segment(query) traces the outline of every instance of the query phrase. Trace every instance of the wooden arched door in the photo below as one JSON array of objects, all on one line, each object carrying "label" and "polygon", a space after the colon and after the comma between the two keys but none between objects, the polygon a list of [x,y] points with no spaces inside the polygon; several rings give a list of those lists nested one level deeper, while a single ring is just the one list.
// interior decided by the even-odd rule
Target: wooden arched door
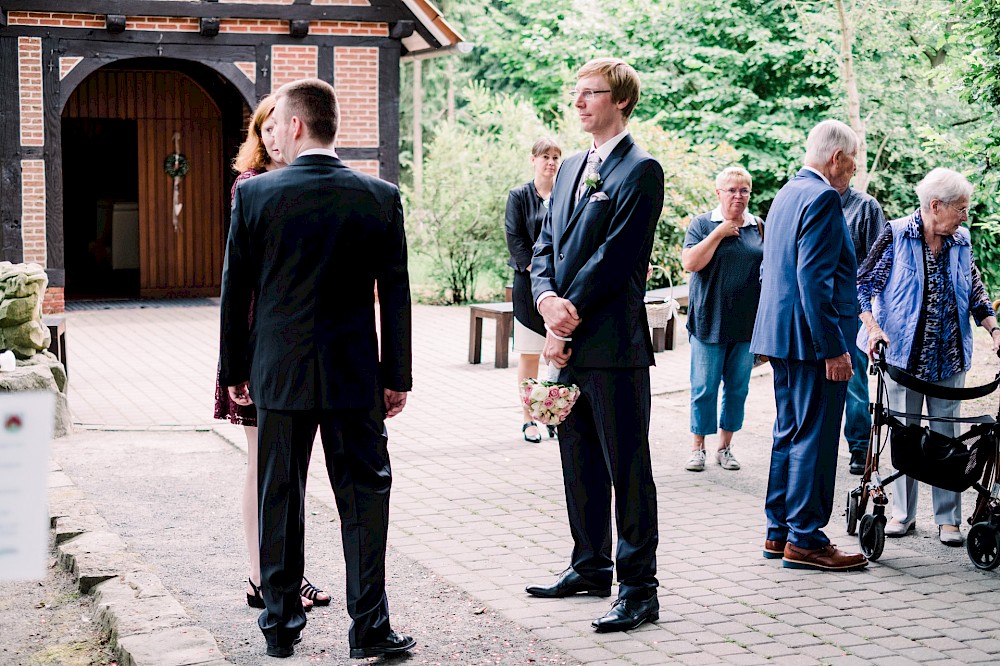
[{"label": "wooden arched door", "polygon": [[[224,249],[219,239],[224,237],[227,194],[222,192],[226,158],[222,154],[222,117],[218,105],[198,83],[184,73],[169,70],[109,69],[94,72],[76,88],[64,108],[63,119],[101,119],[134,121],[136,136],[127,138],[135,143],[138,192],[136,205],[118,219],[111,259],[119,266],[137,267],[139,297],[213,296],[219,293]],[[175,144],[186,159],[188,171],[179,181],[177,201],[179,205],[175,221],[174,181],[165,171],[165,159],[175,152]],[[65,225],[71,223],[72,212],[67,204]],[[135,230],[123,228],[134,223]]]}]

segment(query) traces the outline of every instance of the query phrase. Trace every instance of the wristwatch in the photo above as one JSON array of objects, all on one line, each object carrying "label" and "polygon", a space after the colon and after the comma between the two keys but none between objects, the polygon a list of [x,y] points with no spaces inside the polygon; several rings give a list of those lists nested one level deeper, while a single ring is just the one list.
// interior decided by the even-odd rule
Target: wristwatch
[{"label": "wristwatch", "polygon": [[990,331],[991,336],[994,332],[999,331],[1000,331],[1000,326],[994,326]]}]

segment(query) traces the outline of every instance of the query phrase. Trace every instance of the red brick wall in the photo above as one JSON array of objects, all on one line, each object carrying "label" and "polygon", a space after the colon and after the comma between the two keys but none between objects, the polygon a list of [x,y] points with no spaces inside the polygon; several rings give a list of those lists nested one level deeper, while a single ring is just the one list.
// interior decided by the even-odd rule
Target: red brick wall
[{"label": "red brick wall", "polygon": [[302,45],[273,45],[271,52],[271,86],[272,92],[287,83],[304,78],[316,78],[318,74],[318,47]]},{"label": "red brick wall", "polygon": [[18,67],[20,110],[21,123],[20,128],[20,141],[22,146],[44,146],[44,134],[42,92],[42,74],[41,39],[34,37],[18,37]]},{"label": "red brick wall", "polygon": [[334,52],[335,87],[337,90],[341,113],[340,129],[338,134],[337,145],[343,147],[377,147],[379,143],[378,111],[379,105],[378,87],[379,79],[379,52],[377,48],[363,47],[335,47]]},{"label": "red brick wall", "polygon": [[43,314],[59,314],[63,313],[65,309],[64,294],[64,287],[48,287],[43,298],[42,308]]},{"label": "red brick wall", "polygon": [[23,247],[22,261],[26,263],[36,263],[44,267],[46,266],[46,204],[44,159],[27,159],[21,161],[21,180],[22,208],[21,227]]},{"label": "red brick wall", "polygon": [[378,160],[345,160],[345,164],[352,168],[373,176],[378,177],[380,176],[380,166]]}]

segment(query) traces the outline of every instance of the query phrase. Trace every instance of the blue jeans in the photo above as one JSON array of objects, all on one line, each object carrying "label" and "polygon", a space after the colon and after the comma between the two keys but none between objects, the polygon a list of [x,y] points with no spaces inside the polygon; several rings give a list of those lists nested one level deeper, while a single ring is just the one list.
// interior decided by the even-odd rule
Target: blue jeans
[{"label": "blue jeans", "polygon": [[[732,432],[740,430],[743,424],[745,400],[747,396],[751,371],[753,367],[753,355],[749,352],[750,342],[718,343],[706,343],[689,334],[691,350],[691,433],[702,436],[715,434],[718,428]],[[721,417],[717,419],[719,384],[723,383]]]},{"label": "blue jeans", "polygon": [[869,404],[868,368],[869,360],[866,352],[858,348],[852,341],[848,341],[851,348],[854,367],[853,375],[848,383],[843,433],[851,452],[858,451],[867,451],[872,423],[870,414],[868,410]]}]

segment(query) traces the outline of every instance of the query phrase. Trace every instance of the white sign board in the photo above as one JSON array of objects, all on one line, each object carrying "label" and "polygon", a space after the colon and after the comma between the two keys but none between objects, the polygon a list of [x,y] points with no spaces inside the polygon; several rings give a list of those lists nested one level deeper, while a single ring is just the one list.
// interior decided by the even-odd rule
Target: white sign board
[{"label": "white sign board", "polygon": [[0,580],[36,580],[45,578],[48,549],[49,525],[47,495],[48,451],[53,432],[55,396],[47,392],[18,392],[14,393],[0,393]]}]

